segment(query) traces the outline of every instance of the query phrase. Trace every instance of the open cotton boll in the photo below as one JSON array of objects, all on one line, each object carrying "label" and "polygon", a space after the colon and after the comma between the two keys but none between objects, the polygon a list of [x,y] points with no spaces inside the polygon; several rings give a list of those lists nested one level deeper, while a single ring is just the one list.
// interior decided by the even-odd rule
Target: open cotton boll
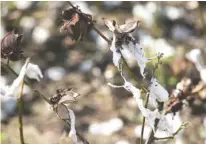
[{"label": "open cotton boll", "polygon": [[70,109],[68,108],[69,113],[71,122],[71,129],[69,133],[69,136],[72,137],[73,144],[77,144],[78,142],[76,133],[75,124],[75,117],[74,112]]},{"label": "open cotton boll", "polygon": [[113,35],[113,38],[112,43],[110,49],[113,53],[113,62],[115,66],[119,69],[119,61],[121,57],[120,53],[118,53],[115,45],[116,41],[116,37],[114,33]]},{"label": "open cotton boll", "polygon": [[158,124],[158,129],[166,132],[170,135],[174,134],[173,133],[172,118],[168,118],[167,116],[161,116],[160,120]]},{"label": "open cotton boll", "polygon": [[150,93],[150,97],[152,97],[156,98],[156,100],[160,102],[164,102],[168,101],[169,97],[169,93],[159,84],[155,78],[152,78],[151,80],[151,84],[149,88]]},{"label": "open cotton boll", "polygon": [[149,105],[155,108],[159,107],[158,106],[158,104],[155,97],[150,95],[149,98]]},{"label": "open cotton boll", "polygon": [[160,119],[160,114],[157,109],[153,111],[150,110],[146,108],[142,107],[142,111],[141,109],[142,114],[146,119],[146,123],[147,123],[149,127],[151,127],[154,132],[155,130],[155,126],[154,128],[155,120],[156,119]]},{"label": "open cotton boll", "polygon": [[29,78],[33,79],[37,79],[35,80],[40,81],[40,78],[43,78],[42,72],[41,71],[38,65],[37,65],[30,63],[29,63],[27,67],[26,74]]},{"label": "open cotton boll", "polygon": [[8,89],[5,95],[5,96],[9,96],[16,97],[18,96],[18,92],[22,82],[26,73],[26,70],[30,59],[28,58],[22,68],[19,75],[13,82],[11,86],[8,86]]},{"label": "open cotton boll", "polygon": [[159,122],[157,129],[156,133],[155,131],[155,136],[158,137],[165,137],[172,136],[174,132],[175,133],[178,130],[182,123],[179,113],[178,112],[175,116],[172,114],[162,115]]},{"label": "open cotton boll", "polygon": [[130,44],[124,44],[121,46],[125,49],[128,49],[130,52],[135,58],[137,62],[139,67],[140,67],[140,72],[143,77],[145,77],[144,74],[144,70],[146,66],[146,63],[149,62],[149,59],[144,56],[144,51],[142,47],[137,43],[134,44],[131,40],[129,43]]},{"label": "open cotton boll", "polygon": [[125,82],[124,85],[118,86],[114,85],[110,83],[107,85],[109,85],[115,88],[121,88],[123,87],[128,91],[132,93],[134,98],[135,98],[137,104],[142,114],[146,119],[147,124],[153,129],[154,132],[155,130],[154,126],[155,120],[156,118],[160,118],[160,115],[157,109],[154,111],[152,111],[144,107],[143,101],[140,97],[141,93],[139,89],[135,87],[132,83],[128,82],[122,74],[122,78],[123,78]]}]

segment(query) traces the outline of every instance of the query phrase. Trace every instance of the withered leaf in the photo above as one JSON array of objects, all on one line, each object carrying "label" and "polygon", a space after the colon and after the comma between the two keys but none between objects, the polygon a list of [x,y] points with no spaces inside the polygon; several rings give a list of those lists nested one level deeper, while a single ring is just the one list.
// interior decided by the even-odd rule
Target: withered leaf
[{"label": "withered leaf", "polygon": [[60,32],[66,32],[71,38],[77,42],[80,40],[84,40],[83,39],[88,33],[91,29],[92,23],[92,16],[81,12],[79,9],[77,13],[77,8],[73,8],[68,10],[63,11],[62,15],[64,23],[62,27],[60,28]]},{"label": "withered leaf", "polygon": [[81,96],[80,95],[79,93],[75,92],[72,90],[68,91],[67,91],[63,97],[62,96],[59,102],[60,103],[64,103],[65,104],[70,103],[76,101],[77,97]]},{"label": "withered leaf", "polygon": [[75,92],[70,88],[66,88],[68,89],[57,89],[56,94],[51,97],[50,99],[50,103],[53,105],[63,103],[68,104],[66,103],[70,103],[76,101],[77,98],[80,94],[76,92]]},{"label": "withered leaf", "polygon": [[134,31],[138,26],[138,23],[140,23],[134,20],[127,20],[124,25],[121,25],[120,28],[123,33],[130,33]]},{"label": "withered leaf", "polygon": [[69,119],[70,118],[69,111],[66,105],[62,104],[57,104],[54,108],[54,110],[61,119]]},{"label": "withered leaf", "polygon": [[112,21],[105,18],[103,18],[105,25],[106,26],[108,27],[110,31],[114,32],[116,24],[116,23],[113,19]]}]

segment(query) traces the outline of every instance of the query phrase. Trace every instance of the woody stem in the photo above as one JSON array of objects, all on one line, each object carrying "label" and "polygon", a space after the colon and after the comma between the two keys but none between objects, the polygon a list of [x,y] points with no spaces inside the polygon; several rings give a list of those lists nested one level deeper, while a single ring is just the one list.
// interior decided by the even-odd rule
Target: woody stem
[{"label": "woody stem", "polygon": [[22,114],[23,106],[22,96],[23,92],[24,83],[22,80],[21,88],[18,101],[18,111],[19,123],[19,127],[20,139],[20,143],[23,144],[24,144],[23,128]]}]

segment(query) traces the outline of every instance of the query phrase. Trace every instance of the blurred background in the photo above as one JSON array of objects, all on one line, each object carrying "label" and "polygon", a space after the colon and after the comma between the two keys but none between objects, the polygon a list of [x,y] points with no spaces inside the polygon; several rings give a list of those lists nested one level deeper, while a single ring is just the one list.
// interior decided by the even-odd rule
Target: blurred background
[{"label": "blurred background", "polygon": [[[19,32],[24,34],[22,47],[26,57],[31,57],[31,62],[39,65],[42,70],[44,77],[40,82],[33,81],[32,85],[49,98],[56,92],[56,89],[61,88],[71,87],[81,95],[78,101],[70,105],[76,116],[76,129],[86,137],[91,144],[134,144],[140,135],[141,131],[142,116],[131,94],[123,89],[115,89],[108,86],[108,82],[120,85],[124,83],[112,61],[112,54],[107,43],[96,32],[92,30],[84,40],[72,45],[70,37],[60,34],[60,29],[63,22],[61,14],[63,10],[70,8],[68,2],[38,2],[19,1],[15,2],[1,2],[1,40],[7,32],[17,28]],[[192,81],[193,87],[200,86],[204,87],[192,96],[192,100],[187,101],[180,113],[181,120],[190,122],[189,127],[173,140],[157,143],[174,144],[172,143],[185,144],[201,144],[206,143],[206,87],[205,89],[206,78],[206,2],[140,2],[102,1],[100,2],[72,2],[75,6],[78,5],[82,12],[91,14],[96,22],[96,26],[106,37],[111,38],[112,34],[104,25],[102,18],[106,18],[116,20],[118,24],[123,24],[126,20],[132,18],[141,21],[140,27],[133,34],[144,48],[147,57],[152,57],[158,52],[164,53],[163,63],[156,73],[157,78],[162,85],[171,93],[175,89],[177,84],[184,78],[188,78]],[[52,108],[45,102],[27,86],[25,86],[23,99],[24,103],[24,112],[23,117],[25,142],[31,144],[62,144],[71,143],[66,125],[53,113]],[[17,103],[15,100],[1,97],[1,134],[0,136],[2,144],[14,144],[19,143]],[[143,80],[136,63],[129,55],[125,54],[126,59],[139,80],[147,87],[150,79]],[[16,77],[1,67],[1,72],[0,85],[10,85]],[[16,62],[10,62],[10,65],[18,74],[23,64],[24,60]],[[147,64],[146,71],[148,75],[151,75],[152,65],[155,64],[151,62]],[[198,69],[196,66],[201,56],[201,61],[202,69]],[[145,139],[150,130],[146,126],[145,133]]]}]

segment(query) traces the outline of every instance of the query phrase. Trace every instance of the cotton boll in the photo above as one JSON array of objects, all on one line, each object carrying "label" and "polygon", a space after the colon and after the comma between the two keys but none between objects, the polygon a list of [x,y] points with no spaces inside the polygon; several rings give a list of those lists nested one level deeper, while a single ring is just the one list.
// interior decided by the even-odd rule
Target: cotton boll
[{"label": "cotton boll", "polygon": [[29,78],[33,79],[37,79],[35,80],[40,81],[40,78],[43,78],[42,72],[41,71],[38,65],[37,65],[30,63],[29,63],[27,67],[26,74]]},{"label": "cotton boll", "polygon": [[149,105],[155,108],[159,107],[158,106],[158,104],[156,100],[155,96],[150,96],[149,99]]},{"label": "cotton boll", "polygon": [[160,137],[172,136],[174,132],[175,133],[178,130],[182,123],[179,113],[176,113],[175,117],[173,114],[162,115],[159,122],[157,132],[156,131],[155,136]]},{"label": "cotton boll", "polygon": [[144,51],[143,49],[138,43],[134,44],[132,43],[134,42],[130,41],[129,44],[124,44],[121,46],[125,49],[128,49],[130,52],[135,58],[140,68],[140,72],[143,77],[145,77],[144,74],[144,70],[146,66],[146,63],[149,62],[148,57],[147,59],[144,55]]},{"label": "cotton boll", "polygon": [[74,144],[77,144],[77,138],[75,126],[75,117],[74,112],[70,109],[68,109],[70,117],[71,125],[71,129],[69,133],[69,136],[72,137],[72,140]]},{"label": "cotton boll", "polygon": [[173,133],[172,118],[170,118],[172,117],[162,116],[158,124],[158,129],[159,129],[166,132],[170,135],[174,134]]},{"label": "cotton boll", "polygon": [[142,112],[142,115],[146,118],[146,122],[149,126],[150,127],[151,127],[154,132],[155,130],[154,126],[155,122],[155,119],[159,119],[160,117],[160,115],[157,109],[154,111],[152,111],[148,109],[144,108],[141,112]]},{"label": "cotton boll", "polygon": [[8,87],[8,91],[6,92],[5,96],[17,97],[18,95],[17,91],[18,92],[23,80],[26,73],[27,67],[28,64],[30,59],[28,58],[22,68],[18,77],[13,81],[12,85]]},{"label": "cotton boll", "polygon": [[164,102],[168,101],[169,97],[169,93],[159,84],[155,78],[152,78],[150,87],[149,88],[150,92],[150,96],[153,97],[154,97],[160,102]]},{"label": "cotton boll", "polygon": [[120,53],[117,52],[115,45],[116,41],[116,37],[114,33],[113,35],[113,39],[110,49],[113,53],[113,62],[115,66],[119,69],[119,61],[121,57]]}]

